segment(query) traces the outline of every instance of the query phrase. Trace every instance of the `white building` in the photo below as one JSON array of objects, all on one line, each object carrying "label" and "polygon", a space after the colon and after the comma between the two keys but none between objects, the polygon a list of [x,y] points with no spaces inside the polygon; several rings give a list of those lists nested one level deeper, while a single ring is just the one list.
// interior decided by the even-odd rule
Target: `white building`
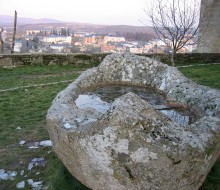
[{"label": "white building", "polygon": [[66,52],[66,53],[71,51],[69,50],[71,49],[69,49],[67,44],[52,44],[48,47],[50,47],[50,49],[55,50],[57,52]]},{"label": "white building", "polygon": [[0,27],[1,36],[3,41],[5,41],[7,34],[6,30],[4,30],[4,29]]},{"label": "white building", "polygon": [[49,34],[51,33],[51,29],[35,29],[31,30],[26,30],[26,35],[35,35],[40,33]]},{"label": "white building", "polygon": [[140,54],[142,54],[144,52],[144,48],[142,47],[131,47],[130,50],[131,53]]},{"label": "white building", "polygon": [[47,36],[43,38],[43,42],[50,43],[59,43],[57,44],[62,43],[66,43],[71,44],[72,40],[72,37],[70,36],[62,36],[50,35],[52,36]]},{"label": "white building", "polygon": [[125,40],[125,38],[123,37],[107,36],[105,36],[104,39],[104,43],[111,42],[124,42]]},{"label": "white building", "polygon": [[21,52],[22,45],[22,41],[18,40],[20,41],[15,41],[14,50],[14,52]]},{"label": "white building", "polygon": [[74,37],[80,37],[81,38],[86,36],[88,34],[85,32],[75,32],[74,35]]},{"label": "white building", "polygon": [[80,42],[75,42],[74,45],[77,46],[81,46],[84,45]]}]

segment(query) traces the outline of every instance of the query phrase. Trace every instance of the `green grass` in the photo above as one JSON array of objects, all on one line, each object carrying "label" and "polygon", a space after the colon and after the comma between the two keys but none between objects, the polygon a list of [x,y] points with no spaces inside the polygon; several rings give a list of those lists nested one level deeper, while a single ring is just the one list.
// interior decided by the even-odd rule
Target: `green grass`
[{"label": "green grass", "polygon": [[58,159],[55,157],[54,156],[53,162],[49,163],[51,164],[50,166],[49,176],[51,176],[49,180],[51,185],[51,190],[90,190],[90,189],[81,184],[78,180],[76,180],[64,166],[62,162]]},{"label": "green grass", "polygon": [[[18,175],[14,181],[0,181],[0,189],[14,190],[17,182],[28,179],[40,180],[44,181],[44,185],[49,185],[50,190],[89,190],[77,181],[66,169],[54,153],[51,148],[28,149],[26,144],[30,144],[34,142],[49,139],[48,133],[44,127],[45,125],[45,117],[48,109],[57,93],[66,87],[69,83],[58,83],[60,84],[37,87],[23,88],[13,91],[0,92],[0,169],[15,171],[19,172],[24,169],[26,177]],[[25,66],[22,67],[7,69],[0,68],[0,90],[20,86],[45,83],[66,80],[73,80],[79,75],[79,71],[85,68],[75,68],[72,66]],[[196,66],[188,68],[178,68],[185,75],[200,84],[209,86],[213,88],[220,89],[220,65],[213,65],[209,66]],[[220,190],[220,160],[218,160],[206,179],[206,180],[200,190]],[[44,157],[46,161],[45,166],[41,166],[35,167],[30,171],[27,170],[28,163],[35,157]],[[20,140],[25,140],[27,143],[23,146],[19,146],[18,144]],[[25,190],[31,189],[27,184]],[[21,127],[21,130],[17,130],[16,127]],[[40,172],[40,175],[36,175],[36,172]]]},{"label": "green grass", "polygon": [[196,66],[190,67],[182,68],[184,67],[179,68],[180,71],[187,77],[191,79],[197,83],[203,85],[208,86],[212,88],[219,89],[220,91],[220,65],[198,66],[194,65]]},{"label": "green grass", "polygon": [[[45,124],[45,116],[47,111],[50,106],[52,100],[59,91],[66,87],[66,84],[61,84],[57,85],[44,87],[32,88],[28,89],[28,91],[24,90],[20,90],[1,93],[0,100],[0,151],[1,155],[0,158],[1,168],[8,170],[20,171],[24,169],[29,178],[37,180],[40,177],[40,179],[45,181],[45,172],[48,168],[40,168],[29,171],[27,169],[28,164],[30,160],[36,157],[44,157],[49,163],[51,159],[51,155],[46,152],[51,149],[48,148],[44,148],[33,150],[28,149],[27,145],[19,146],[18,144],[20,140],[24,140],[28,143],[49,139],[47,132],[44,128]],[[15,181],[8,181],[3,184],[5,185],[4,189],[15,189],[15,184],[21,180],[25,179],[21,177],[17,177]],[[41,172],[41,176],[37,176],[34,174],[39,171]],[[21,127],[21,130],[16,130],[17,127]]]},{"label": "green grass", "polygon": [[67,66],[62,66],[56,65],[58,66],[27,66],[15,68],[7,68],[9,69],[4,68],[0,68],[0,88],[1,90],[9,88],[13,88],[19,86],[25,86],[29,85],[45,83],[58,81],[65,80],[69,80],[74,79],[77,75],[78,77],[77,71],[84,69],[79,67],[78,68],[74,68],[74,67],[69,65]]},{"label": "green grass", "polygon": [[219,159],[212,168],[202,186],[200,189],[201,190],[219,190],[220,188],[220,159]]},{"label": "green grass", "polygon": [[[57,168],[53,163],[57,162],[58,159],[53,152],[48,154],[51,148],[28,149],[28,144],[49,139],[48,133],[44,127],[46,123],[45,120],[46,113],[57,93],[64,89],[69,83],[58,83],[60,84],[37,87],[22,88],[14,91],[0,92],[0,169],[4,169],[7,171],[11,171],[15,170],[19,173],[21,170],[25,170],[26,179],[22,176],[18,175],[14,181],[0,181],[0,189],[14,190],[17,182],[28,179],[32,179],[36,181],[41,180],[52,187],[56,180],[52,181],[54,174],[54,170],[60,169],[63,165]],[[7,69],[0,68],[0,89],[6,89],[19,86],[45,83],[64,80],[73,80],[79,75],[79,71],[85,68],[75,68],[71,66],[26,66],[22,67]],[[30,171],[27,170],[28,164],[34,157],[44,157],[46,161],[45,167],[35,167]],[[19,146],[20,140],[25,140],[27,143],[23,146]],[[63,173],[67,173],[65,176],[69,175],[63,168]],[[31,189],[27,184],[25,189]],[[40,175],[36,176],[36,172],[40,172]],[[21,130],[17,130],[16,127],[21,127]]]}]

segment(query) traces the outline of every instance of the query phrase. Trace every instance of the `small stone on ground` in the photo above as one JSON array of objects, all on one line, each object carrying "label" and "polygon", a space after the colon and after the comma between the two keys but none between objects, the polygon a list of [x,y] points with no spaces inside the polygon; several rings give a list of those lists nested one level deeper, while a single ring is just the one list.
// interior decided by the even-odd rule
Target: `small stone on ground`
[{"label": "small stone on ground", "polygon": [[45,140],[40,142],[40,146],[45,146],[45,147],[49,146],[52,147],[52,143],[51,140]]},{"label": "small stone on ground", "polygon": [[20,189],[25,187],[25,181],[22,181],[16,184],[16,188]]},{"label": "small stone on ground", "polygon": [[19,142],[20,147],[21,146],[23,146],[24,145],[26,141],[22,140]]}]

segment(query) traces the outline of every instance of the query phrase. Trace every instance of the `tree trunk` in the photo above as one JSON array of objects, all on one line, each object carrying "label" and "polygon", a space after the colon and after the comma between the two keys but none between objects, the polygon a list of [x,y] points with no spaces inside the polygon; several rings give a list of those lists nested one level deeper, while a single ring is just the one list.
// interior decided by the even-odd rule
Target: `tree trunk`
[{"label": "tree trunk", "polygon": [[15,9],[14,22],[14,29],[12,41],[12,48],[11,52],[13,55],[14,51],[15,39],[16,32],[17,18],[17,13]]},{"label": "tree trunk", "polygon": [[175,67],[175,58],[176,52],[174,50],[172,51],[171,62],[173,67]]}]

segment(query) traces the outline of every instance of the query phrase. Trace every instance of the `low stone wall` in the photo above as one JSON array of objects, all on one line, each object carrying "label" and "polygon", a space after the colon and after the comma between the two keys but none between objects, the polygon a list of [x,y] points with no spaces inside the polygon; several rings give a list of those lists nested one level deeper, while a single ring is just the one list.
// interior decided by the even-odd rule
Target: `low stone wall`
[{"label": "low stone wall", "polygon": [[[175,58],[175,62],[179,64],[188,64],[197,63],[201,64],[212,63],[220,63],[220,53],[182,53],[184,54],[180,53],[182,54],[177,54]],[[171,64],[171,54],[146,54],[143,56],[148,56],[152,58],[154,58],[164,63],[172,65]]]},{"label": "low stone wall", "polygon": [[95,64],[99,63],[104,59],[107,54],[7,54],[5,55],[0,55],[0,67],[28,65],[80,65]]},{"label": "low stone wall", "polygon": [[[10,54],[0,55],[0,67],[28,65],[80,65],[97,64],[101,62],[108,54],[101,53],[99,54]],[[204,53],[188,53],[186,54],[177,54],[176,58],[175,59],[178,64],[182,64],[201,63],[220,63],[220,54],[218,53],[208,53],[210,54]],[[171,61],[171,55],[169,54],[141,54],[142,56],[146,56],[157,59],[158,60],[164,63],[171,64],[170,59]]]}]

